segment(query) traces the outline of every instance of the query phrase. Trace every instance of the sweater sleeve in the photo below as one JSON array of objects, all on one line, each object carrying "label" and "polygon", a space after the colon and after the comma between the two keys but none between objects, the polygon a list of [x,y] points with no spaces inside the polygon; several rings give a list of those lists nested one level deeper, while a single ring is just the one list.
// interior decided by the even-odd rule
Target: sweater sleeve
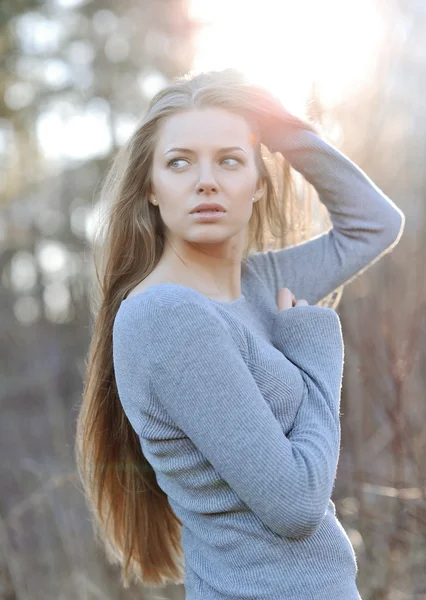
[{"label": "sweater sleeve", "polygon": [[[279,536],[294,538],[313,534],[324,516],[324,502],[330,490],[336,455],[335,449],[338,423],[336,408],[340,391],[342,351],[340,323],[336,313],[330,309],[319,307],[294,307],[291,315],[282,314],[283,336],[287,319],[293,332],[296,317],[299,330],[312,347],[305,362],[301,345],[293,353],[306,368],[306,362],[316,362],[314,384],[307,380],[311,417],[292,443],[284,434],[268,403],[261,393],[228,328],[213,309],[189,300],[158,309],[149,324],[149,362],[153,390],[161,404],[180,429],[186,434],[218,473],[265,525]],[[135,350],[142,355],[137,359],[145,362],[143,347],[140,343]],[[323,455],[328,447],[334,448],[330,455]]]},{"label": "sweater sleeve", "polygon": [[[344,347],[340,320],[336,312],[331,309],[316,306],[310,307],[302,306],[279,312],[275,317],[275,327],[272,341],[283,354],[299,368],[306,385],[304,396],[288,436],[294,452],[298,452],[304,458],[309,479],[309,489],[316,501],[317,512],[313,522],[319,523],[324,515],[333,489],[340,452],[341,430],[339,413],[344,360]],[[306,444],[307,439],[311,439],[313,444]]]},{"label": "sweater sleeve", "polygon": [[284,133],[278,130],[269,148],[274,152],[279,151],[300,174],[316,189],[320,200],[328,210],[332,224],[330,231],[302,243],[278,250],[256,253],[249,256],[248,261],[271,291],[275,301],[279,288],[287,287],[299,298],[304,298],[313,306],[341,285],[347,284],[391,250],[399,241],[405,225],[405,215],[368,177],[364,172],[347,157],[317,134],[307,130],[290,128]]}]

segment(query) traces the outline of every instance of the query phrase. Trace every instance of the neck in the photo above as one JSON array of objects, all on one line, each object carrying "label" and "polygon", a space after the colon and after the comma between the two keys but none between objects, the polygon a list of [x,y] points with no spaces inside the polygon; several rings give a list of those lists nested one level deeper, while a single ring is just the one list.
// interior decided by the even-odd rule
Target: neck
[{"label": "neck", "polygon": [[234,247],[233,256],[219,256],[211,254],[211,247],[209,253],[200,249],[192,249],[188,252],[176,252],[173,248],[165,247],[163,254],[156,268],[157,272],[169,280],[173,279],[175,283],[191,287],[204,294],[219,301],[231,301],[241,297],[241,257]]}]

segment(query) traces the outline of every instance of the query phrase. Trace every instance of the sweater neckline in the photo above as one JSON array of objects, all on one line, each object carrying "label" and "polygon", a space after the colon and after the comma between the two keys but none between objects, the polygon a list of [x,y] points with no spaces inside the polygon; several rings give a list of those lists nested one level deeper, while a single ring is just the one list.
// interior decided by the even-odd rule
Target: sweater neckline
[{"label": "sweater neckline", "polygon": [[180,288],[188,289],[194,291],[210,301],[215,304],[225,306],[235,306],[240,304],[244,302],[246,297],[242,294],[237,298],[231,301],[222,301],[216,300],[197,290],[193,288],[179,284],[168,282],[162,282],[152,286],[141,292],[139,292],[133,296],[129,298],[125,298],[122,302],[126,302],[141,296],[149,291],[159,287],[160,286],[174,286]]}]

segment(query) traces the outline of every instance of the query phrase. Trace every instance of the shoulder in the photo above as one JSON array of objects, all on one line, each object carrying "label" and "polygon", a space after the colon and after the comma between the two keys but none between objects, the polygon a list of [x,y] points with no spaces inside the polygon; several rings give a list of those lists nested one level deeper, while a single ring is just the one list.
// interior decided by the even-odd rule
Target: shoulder
[{"label": "shoulder", "polygon": [[139,364],[145,360],[160,373],[163,368],[165,360],[169,365],[186,361],[188,356],[211,356],[227,347],[231,353],[237,349],[231,327],[203,294],[179,285],[167,284],[155,289],[151,288],[144,293],[135,295],[128,301],[122,302],[116,316],[113,327],[113,350],[116,354],[125,356],[128,364]]},{"label": "shoulder", "polygon": [[199,319],[212,319],[221,320],[220,316],[212,305],[207,297],[193,289],[175,283],[162,283],[148,289],[142,293],[137,294],[123,301],[118,310],[114,322],[114,332],[122,328],[131,330],[150,329],[154,326],[168,325],[172,324],[174,328],[179,328]]}]

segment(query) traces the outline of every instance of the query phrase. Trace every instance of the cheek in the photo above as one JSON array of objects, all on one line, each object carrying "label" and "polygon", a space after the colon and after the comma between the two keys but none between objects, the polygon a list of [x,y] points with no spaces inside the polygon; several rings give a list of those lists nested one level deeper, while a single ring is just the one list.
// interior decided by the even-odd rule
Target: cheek
[{"label": "cheek", "polygon": [[256,178],[250,174],[246,172],[241,177],[235,178],[235,180],[231,182],[233,190],[242,197],[249,197],[250,201],[256,184]]},{"label": "cheek", "polygon": [[187,173],[182,173],[178,174],[169,172],[163,172],[157,179],[158,190],[161,191],[161,194],[166,197],[171,194],[175,197],[177,193],[187,190],[189,186],[194,185],[194,178],[191,174]]}]

